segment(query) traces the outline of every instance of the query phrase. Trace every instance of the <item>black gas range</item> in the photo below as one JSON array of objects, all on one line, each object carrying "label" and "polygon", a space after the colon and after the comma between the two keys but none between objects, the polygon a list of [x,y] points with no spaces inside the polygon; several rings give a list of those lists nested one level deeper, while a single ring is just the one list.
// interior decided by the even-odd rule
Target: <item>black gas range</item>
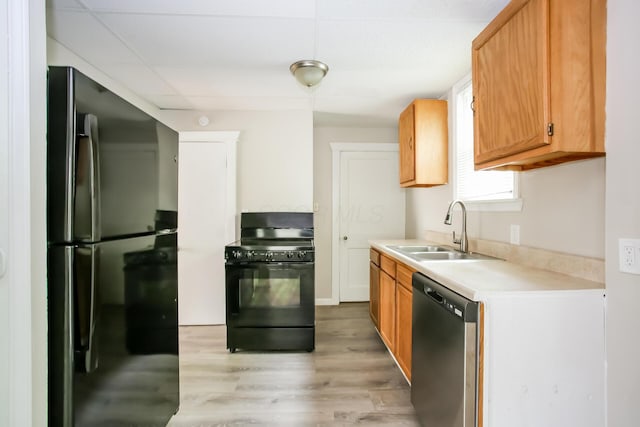
[{"label": "black gas range", "polygon": [[296,212],[262,212],[258,213],[242,213],[241,218],[241,239],[225,247],[227,326],[227,348],[234,353],[236,349],[251,350],[313,350],[315,345],[315,304],[314,271],[315,252],[313,238],[313,214]]}]

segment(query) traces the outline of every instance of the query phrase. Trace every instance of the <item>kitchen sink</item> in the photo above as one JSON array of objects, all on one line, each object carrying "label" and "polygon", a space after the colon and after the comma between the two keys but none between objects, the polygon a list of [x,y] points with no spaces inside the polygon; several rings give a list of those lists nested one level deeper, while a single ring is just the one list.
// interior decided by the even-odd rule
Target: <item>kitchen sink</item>
[{"label": "kitchen sink", "polygon": [[422,253],[445,252],[449,252],[454,249],[441,246],[430,245],[428,246],[412,246],[406,245],[408,246],[389,246],[389,248],[403,253]]},{"label": "kitchen sink", "polygon": [[416,252],[408,254],[410,257],[421,260],[451,260],[474,259],[478,259],[475,254],[470,254],[454,251],[438,251],[436,252]]},{"label": "kitchen sink", "polygon": [[389,246],[389,248],[399,253],[418,261],[458,260],[479,260],[496,259],[496,258],[476,253],[467,253],[461,252],[450,247],[431,245],[423,245],[417,246],[406,245],[402,246]]}]

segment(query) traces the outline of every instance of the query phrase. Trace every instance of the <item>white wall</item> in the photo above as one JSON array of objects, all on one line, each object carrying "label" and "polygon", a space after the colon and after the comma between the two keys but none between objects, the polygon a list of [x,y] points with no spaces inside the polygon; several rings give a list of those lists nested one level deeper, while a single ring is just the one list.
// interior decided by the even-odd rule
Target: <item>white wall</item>
[{"label": "white wall", "polygon": [[640,159],[640,110],[637,101],[640,97],[640,91],[637,77],[640,71],[640,53],[637,42],[640,38],[640,28],[636,19],[640,16],[640,3],[635,0],[609,0],[608,5],[607,58],[607,113],[606,134],[607,166],[606,175],[606,264],[607,310],[608,400],[608,426],[613,427],[636,426],[640,417],[640,341],[638,337],[640,322],[637,307],[640,300],[640,276],[618,272],[618,238],[640,238],[640,191],[638,187],[638,167]]},{"label": "white wall", "polygon": [[[9,149],[10,134],[9,129],[9,110],[10,106],[9,97],[8,58],[9,39],[8,25],[8,2],[3,2],[0,6],[0,44],[0,50],[1,54],[0,59],[0,203],[0,249],[5,255],[8,251],[9,241]],[[9,425],[9,385],[9,343],[9,277],[0,271],[0,309],[0,425]]]},{"label": "white wall", "polygon": [[332,250],[331,230],[332,224],[332,155],[330,143],[397,143],[397,127],[389,128],[360,128],[338,127],[318,127],[314,129],[313,156],[314,183],[313,190],[313,196],[318,209],[315,213],[316,296],[319,299],[330,299],[332,295],[331,268]]},{"label": "white wall", "polygon": [[[207,112],[183,111],[162,111],[159,119],[177,131],[240,131],[237,147],[237,194],[238,212],[245,211],[311,211],[313,198],[313,120],[311,111],[223,111]],[[197,124],[197,118],[205,113],[210,119],[211,123],[204,127]]]},{"label": "white wall", "polygon": [[[467,232],[470,238],[509,242],[511,224],[520,225],[520,245],[604,259],[604,208],[605,186],[605,160],[600,158],[564,164],[520,173],[520,195],[523,200],[522,212],[468,212]],[[452,226],[445,225],[444,220],[448,205],[454,197],[452,184],[437,187],[409,189],[407,193],[407,238],[423,238],[426,229],[450,233],[454,231],[459,232],[461,225],[459,209],[455,208]],[[449,149],[449,182],[452,183],[453,164],[453,149]],[[452,113],[450,102],[449,107],[450,118]]]},{"label": "white wall", "polygon": [[46,331],[46,245],[44,209],[45,201],[44,175],[45,171],[45,77],[45,5],[43,1],[8,0],[0,8],[0,54],[0,117],[0,161],[2,165],[0,181],[0,245],[8,254],[6,274],[0,281],[0,425],[46,425],[46,356],[47,352]]}]

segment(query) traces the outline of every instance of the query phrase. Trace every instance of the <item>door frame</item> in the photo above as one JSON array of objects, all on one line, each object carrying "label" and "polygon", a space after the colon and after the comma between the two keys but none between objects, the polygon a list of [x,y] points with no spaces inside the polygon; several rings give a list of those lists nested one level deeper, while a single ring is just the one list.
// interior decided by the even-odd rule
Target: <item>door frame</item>
[{"label": "door frame", "polygon": [[341,168],[341,154],[344,152],[391,152],[400,150],[397,143],[330,143],[332,154],[332,241],[331,245],[332,255],[332,287],[331,298],[326,303],[337,306],[340,302],[340,271],[339,252],[340,248],[339,223],[340,194]]},{"label": "door frame", "polygon": [[47,350],[46,243],[46,47],[45,3],[36,1],[9,0],[0,6],[0,16],[6,25],[0,26],[0,50],[2,54],[0,61],[0,85],[7,89],[0,94],[1,131],[0,142],[3,146],[0,158],[1,169],[7,182],[3,183],[0,225],[3,230],[0,237],[0,245],[4,251],[3,274],[0,278],[0,310],[3,314],[0,329],[4,335],[0,339],[0,424],[15,425],[45,425],[47,418]]}]

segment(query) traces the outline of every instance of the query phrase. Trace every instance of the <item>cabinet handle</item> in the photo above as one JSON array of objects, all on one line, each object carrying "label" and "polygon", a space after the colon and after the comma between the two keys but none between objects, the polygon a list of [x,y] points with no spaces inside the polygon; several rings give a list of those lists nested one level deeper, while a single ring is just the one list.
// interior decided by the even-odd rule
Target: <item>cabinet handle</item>
[{"label": "cabinet handle", "polygon": [[475,115],[475,97],[474,95],[470,104],[470,108]]}]

